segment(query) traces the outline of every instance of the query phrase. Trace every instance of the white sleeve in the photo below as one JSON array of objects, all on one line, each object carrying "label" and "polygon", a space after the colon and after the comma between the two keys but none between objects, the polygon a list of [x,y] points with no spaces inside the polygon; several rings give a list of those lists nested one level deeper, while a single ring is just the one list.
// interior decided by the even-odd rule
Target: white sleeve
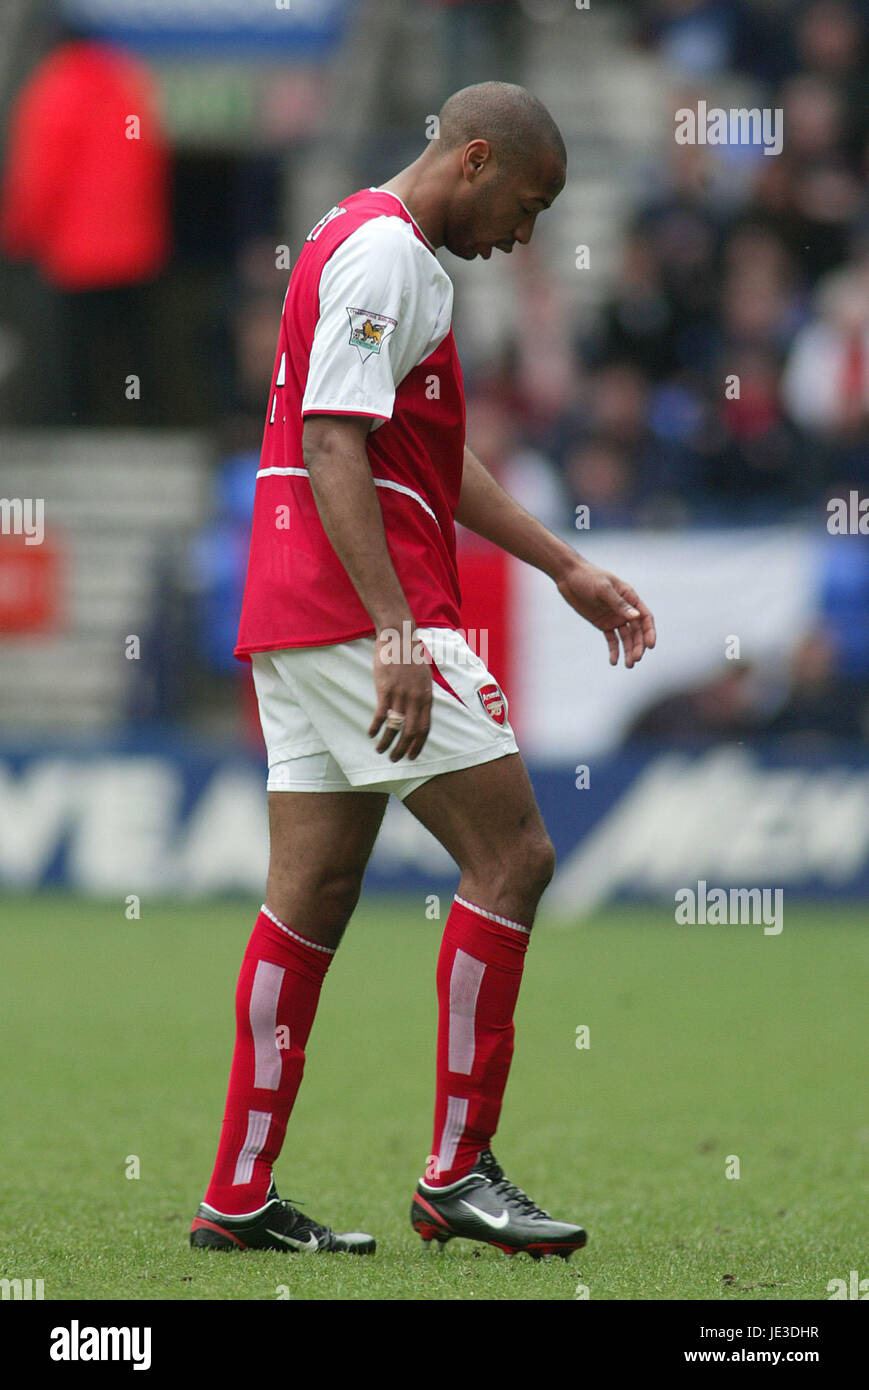
[{"label": "white sleeve", "polygon": [[388,420],[392,416],[396,388],[412,368],[424,360],[449,332],[452,303],[452,285],[436,258],[418,241],[409,225],[397,217],[370,218],[338,247],[324,267],[320,279],[320,313],[312,345],[301,413],[353,413]]}]

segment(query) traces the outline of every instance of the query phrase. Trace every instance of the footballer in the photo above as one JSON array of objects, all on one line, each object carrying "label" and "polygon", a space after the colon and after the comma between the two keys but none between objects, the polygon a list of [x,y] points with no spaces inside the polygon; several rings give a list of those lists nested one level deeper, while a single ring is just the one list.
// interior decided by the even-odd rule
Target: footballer
[{"label": "footballer", "polygon": [[605,635],[611,663],[633,667],[656,641],[652,614],[629,585],[584,560],[503,492],[466,444],[462,374],[451,327],[453,285],[434,253],[441,246],[467,261],[524,246],[566,181],[566,150],[558,128],[541,101],[519,86],[488,81],[454,93],[439,114],[439,135],[414,162],[381,187],[355,192],[329,211],[310,232],[294,268],[284,302],[257,480],[248,572],[236,655],[251,661],[268,759],[270,858],[265,898],[243,959],[236,995],[236,1040],[215,1167],[189,1236],[195,1249],[374,1252],[375,1237],[363,1232],[336,1233],[277,1196],[272,1174],[302,1078],[306,1048],[323,982],[355,905],[390,794],[399,798],[455,859],[462,875],[444,930],[437,969],[439,1015],[433,1142],[411,1202],[411,1223],[425,1242],[463,1237],[538,1257],[570,1254],[587,1240],[581,1225],[553,1218],[507,1178],[491,1151],[513,1052],[513,1017],[537,905],[554,869],[554,854],[509,722],[506,695],[462,637],[454,523],[458,522],[549,576],[564,601]]}]

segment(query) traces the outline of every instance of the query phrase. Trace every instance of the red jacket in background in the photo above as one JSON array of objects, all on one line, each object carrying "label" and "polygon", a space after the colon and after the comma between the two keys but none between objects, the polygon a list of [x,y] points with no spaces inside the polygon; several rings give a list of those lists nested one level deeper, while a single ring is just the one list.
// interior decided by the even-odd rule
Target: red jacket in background
[{"label": "red jacket in background", "polygon": [[[18,94],[13,111],[0,206],[0,246],[10,258],[33,260],[48,281],[65,290],[86,290],[131,285],[151,278],[163,268],[170,254],[168,146],[158,123],[155,84],[146,66],[125,53],[98,42],[74,41],[54,51],[40,65]],[[138,138],[129,138],[135,127],[129,118],[138,117]]]}]

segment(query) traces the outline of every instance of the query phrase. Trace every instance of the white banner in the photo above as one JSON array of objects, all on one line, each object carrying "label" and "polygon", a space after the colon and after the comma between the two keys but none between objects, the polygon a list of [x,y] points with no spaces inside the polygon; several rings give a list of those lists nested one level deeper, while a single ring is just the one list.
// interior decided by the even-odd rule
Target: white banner
[{"label": "white banner", "polygon": [[568,539],[586,558],[629,582],[655,615],[658,643],[633,670],[609,666],[606,639],[571,611],[546,575],[518,562],[511,586],[515,595],[511,709],[515,700],[522,751],[543,763],[605,752],[617,747],[627,729],[645,708],[668,694],[701,684],[723,668],[737,638],[739,659],[770,671],[781,670],[817,614],[822,541],[804,529],[774,528],[709,532],[572,534]]}]

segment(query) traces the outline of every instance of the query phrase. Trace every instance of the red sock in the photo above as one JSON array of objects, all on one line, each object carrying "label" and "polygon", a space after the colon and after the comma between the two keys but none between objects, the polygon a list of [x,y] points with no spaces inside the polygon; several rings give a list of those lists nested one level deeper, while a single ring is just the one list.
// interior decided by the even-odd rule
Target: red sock
[{"label": "red sock", "polygon": [[239,1216],[264,1206],[272,1175],[272,1165],[279,1154],[303,1072],[306,1045],[317,1007],[321,986],[334,951],[302,938],[283,925],[263,905],[244,956],[236,994],[236,1039],[225,1111],[215,1168],[204,1200],[222,1214]]},{"label": "red sock", "polygon": [[424,1179],[431,1186],[444,1186],[458,1180],[472,1168],[481,1149],[489,1147],[497,1125],[513,1052],[513,1021],[530,929],[489,914],[457,897],[447,919],[437,969],[439,1012],[435,1121],[432,1153]]}]

